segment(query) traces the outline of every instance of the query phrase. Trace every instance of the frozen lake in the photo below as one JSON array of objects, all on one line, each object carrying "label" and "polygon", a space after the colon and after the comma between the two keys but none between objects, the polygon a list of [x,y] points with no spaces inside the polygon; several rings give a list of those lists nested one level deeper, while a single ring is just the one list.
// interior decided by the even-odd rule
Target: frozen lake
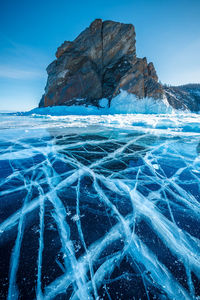
[{"label": "frozen lake", "polygon": [[148,114],[91,116],[18,116],[1,114],[0,119],[0,299],[109,299],[199,299],[200,295],[200,116],[195,114],[174,114],[164,115]]}]

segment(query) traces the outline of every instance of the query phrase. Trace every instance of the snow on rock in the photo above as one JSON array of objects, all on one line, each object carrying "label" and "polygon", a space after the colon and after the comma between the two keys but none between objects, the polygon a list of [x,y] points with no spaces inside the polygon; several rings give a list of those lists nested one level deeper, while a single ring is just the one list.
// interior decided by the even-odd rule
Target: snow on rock
[{"label": "snow on rock", "polygon": [[153,114],[160,114],[171,113],[175,110],[167,103],[169,102],[160,99],[156,100],[152,98],[148,98],[138,99],[135,95],[127,93],[126,91],[122,91],[119,95],[112,99],[110,106],[109,108],[108,101],[106,98],[99,100],[99,107],[91,105],[86,106],[84,105],[60,106],[47,107],[43,108],[37,108],[23,114],[26,115],[34,114],[45,115],[97,115],[120,114],[130,114],[134,113]]}]

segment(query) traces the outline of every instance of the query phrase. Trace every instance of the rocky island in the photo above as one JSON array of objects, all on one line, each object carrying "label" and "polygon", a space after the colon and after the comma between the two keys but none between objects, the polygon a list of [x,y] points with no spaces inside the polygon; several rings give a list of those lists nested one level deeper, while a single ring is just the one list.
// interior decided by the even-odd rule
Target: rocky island
[{"label": "rocky island", "polygon": [[47,68],[48,77],[45,89],[45,93],[39,103],[39,107],[55,106],[64,105],[68,106],[75,105],[93,105],[100,108],[99,99],[106,98],[110,101],[123,90],[135,95],[138,99],[147,98],[152,98],[158,101],[163,101],[169,105],[177,109],[188,109],[192,111],[196,111],[200,110],[200,89],[199,85],[176,87],[168,87],[160,83],[152,62],[148,63],[146,57],[142,58],[138,58],[136,54],[136,35],[134,26],[130,24],[125,24],[112,21],[103,21],[100,19],[96,19],[73,41],[66,41],[57,49],[56,58]]}]

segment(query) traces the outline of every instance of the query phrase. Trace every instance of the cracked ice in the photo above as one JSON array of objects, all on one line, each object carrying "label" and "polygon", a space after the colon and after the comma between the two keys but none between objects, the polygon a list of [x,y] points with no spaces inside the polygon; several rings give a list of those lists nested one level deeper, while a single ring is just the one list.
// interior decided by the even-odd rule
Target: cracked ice
[{"label": "cracked ice", "polygon": [[200,128],[198,115],[186,114],[184,115],[139,115],[40,117],[1,116],[0,127],[0,243],[1,247],[0,260],[0,299],[116,299],[198,299],[200,295],[200,146]]}]

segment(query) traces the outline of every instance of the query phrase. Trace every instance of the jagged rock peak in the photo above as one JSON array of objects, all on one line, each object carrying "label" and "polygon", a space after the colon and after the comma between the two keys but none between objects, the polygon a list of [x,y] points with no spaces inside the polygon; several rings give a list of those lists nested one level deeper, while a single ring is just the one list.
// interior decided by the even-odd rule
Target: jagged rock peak
[{"label": "jagged rock peak", "polygon": [[162,97],[164,92],[162,85],[158,83],[158,78],[153,63],[148,64],[146,58],[137,58],[135,44],[135,27],[131,24],[127,24],[111,21],[103,21],[100,19],[96,19],[73,41],[66,41],[57,49],[56,58],[47,68],[48,78],[45,93],[40,102],[40,106],[66,105],[81,104],[92,104],[98,106],[99,99],[106,98],[110,100],[119,93],[121,89],[134,94],[139,98],[150,97],[157,99]]}]

